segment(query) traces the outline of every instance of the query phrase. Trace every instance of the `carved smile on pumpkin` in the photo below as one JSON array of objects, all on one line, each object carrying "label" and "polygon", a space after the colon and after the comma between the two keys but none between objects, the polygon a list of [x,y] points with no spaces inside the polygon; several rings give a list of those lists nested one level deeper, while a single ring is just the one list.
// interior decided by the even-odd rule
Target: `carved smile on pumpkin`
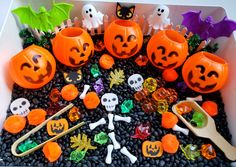
[{"label": "carved smile on pumpkin", "polygon": [[[52,72],[52,66],[48,60],[47,62],[46,69],[47,73],[45,75],[41,74],[38,76],[38,80],[34,81],[36,80],[34,80],[29,76],[24,76],[25,79],[29,82],[34,84],[38,84],[44,82],[44,80],[43,79],[48,76],[49,78]],[[33,67],[28,63],[23,63],[21,66],[21,70],[25,67],[29,68]],[[36,63],[38,63],[38,60],[36,59],[41,58],[41,55],[36,55],[34,56],[33,57],[33,61]],[[40,67],[34,66],[34,69],[33,69],[35,72],[40,69]]]},{"label": "carved smile on pumpkin", "polygon": [[[76,65],[77,66],[87,63],[92,56],[93,54],[93,52],[91,51],[87,59],[88,60],[82,60],[77,63],[76,62],[76,61],[73,57],[69,56],[69,60],[72,65]],[[85,56],[84,52],[83,54],[82,52],[79,57],[81,57],[81,58]]]},{"label": "carved smile on pumpkin", "polygon": [[137,50],[138,46],[136,43],[135,47],[130,50],[131,51],[127,53],[126,51],[120,51],[122,52],[118,53],[117,48],[113,45],[115,44],[112,44],[112,48],[116,55],[117,53],[118,56],[129,55],[127,56],[134,54]]},{"label": "carved smile on pumpkin", "polygon": [[206,87],[202,87],[201,88],[200,83],[196,82],[197,83],[194,83],[191,81],[193,77],[193,73],[191,70],[188,75],[188,78],[187,79],[191,87],[195,88],[196,87],[200,89],[202,91],[209,91],[215,88],[217,84],[217,83],[205,86]]},{"label": "carved smile on pumpkin", "polygon": [[160,150],[160,147],[157,148],[157,145],[154,146],[154,149],[151,144],[148,148],[148,144],[146,147],[146,151],[149,155],[154,156],[158,155]]},{"label": "carved smile on pumpkin", "polygon": [[172,68],[176,66],[177,62],[169,64],[166,66],[162,64],[164,63],[159,62],[157,63],[155,62],[156,58],[154,51],[151,56],[151,59],[153,63],[157,66],[165,68]]}]

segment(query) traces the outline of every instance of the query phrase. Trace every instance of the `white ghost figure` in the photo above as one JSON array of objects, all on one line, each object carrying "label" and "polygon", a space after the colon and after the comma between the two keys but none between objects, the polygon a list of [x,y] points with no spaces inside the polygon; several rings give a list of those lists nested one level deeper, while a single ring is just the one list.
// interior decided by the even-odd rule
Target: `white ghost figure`
[{"label": "white ghost figure", "polygon": [[103,23],[103,18],[104,14],[100,13],[102,12],[97,11],[95,7],[91,4],[87,4],[83,6],[82,10],[83,22],[82,20],[83,24],[83,27],[85,27],[89,30],[91,30],[93,28],[98,28],[100,24],[101,26]]},{"label": "white ghost figure", "polygon": [[167,6],[163,5],[158,5],[151,15],[148,18],[148,22],[149,26],[153,28],[154,29],[158,29],[163,30],[166,26],[170,24],[170,19],[168,18],[169,14],[169,8]]}]

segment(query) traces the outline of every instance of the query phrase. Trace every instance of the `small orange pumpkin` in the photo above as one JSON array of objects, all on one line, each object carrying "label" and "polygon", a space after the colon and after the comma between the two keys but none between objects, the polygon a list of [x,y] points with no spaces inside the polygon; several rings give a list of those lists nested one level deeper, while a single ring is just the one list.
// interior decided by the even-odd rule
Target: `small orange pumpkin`
[{"label": "small orange pumpkin", "polygon": [[25,118],[20,116],[21,115],[12,115],[8,117],[5,121],[3,126],[5,130],[9,132],[9,133],[16,134],[22,131],[24,128],[26,124],[26,120]]},{"label": "small orange pumpkin", "polygon": [[50,52],[43,48],[35,45],[31,45],[13,57],[11,59],[9,63],[9,72],[14,82],[15,82],[19,85],[24,88],[34,89],[39,88],[43,86],[49,82],[54,76],[56,68],[56,63],[54,58]]},{"label": "small orange pumpkin", "polygon": [[28,123],[31,125],[35,125],[35,126],[40,124],[44,121],[45,121],[46,116],[47,114],[45,110],[38,108],[40,109],[35,109],[31,110],[29,114],[27,115]]},{"label": "small orange pumpkin", "polygon": [[206,52],[202,51],[197,53],[193,55],[185,62],[183,66],[182,71],[183,78],[188,87],[197,92],[202,93],[209,93],[214,92],[222,88],[226,81],[228,76],[228,66],[227,62],[223,59],[211,53]]},{"label": "small orange pumpkin", "polygon": [[67,130],[68,130],[69,125],[68,124],[67,120],[63,118],[62,119],[56,120],[50,120],[47,124],[47,131],[50,136],[53,136],[61,133]]},{"label": "small orange pumpkin", "polygon": [[53,162],[57,160],[60,156],[62,152],[61,148],[58,143],[54,142],[48,142],[44,145],[43,150],[43,152],[45,156],[48,160],[49,162]]},{"label": "small orange pumpkin", "polygon": [[162,137],[161,142],[162,142],[163,150],[168,153],[176,153],[179,147],[179,142],[176,136],[172,134],[166,134],[166,135]]},{"label": "small orange pumpkin", "polygon": [[108,51],[114,56],[118,58],[129,58],[134,55],[141,49],[143,41],[143,35],[140,27],[136,22],[129,20],[115,20],[108,26],[104,34],[104,43]]},{"label": "small orange pumpkin", "polygon": [[176,31],[171,29],[172,30],[163,30],[156,33],[149,41],[147,47],[147,54],[150,61],[155,67],[162,69],[168,69],[172,68],[173,69],[179,67],[185,60],[188,54],[188,45],[187,41],[184,37],[183,35]]},{"label": "small orange pumpkin", "polygon": [[162,156],[163,152],[163,150],[162,143],[159,141],[145,141],[144,143],[143,141],[142,148],[142,152],[145,157],[149,157],[153,158]]},{"label": "small orange pumpkin", "polygon": [[71,67],[77,67],[82,66],[88,62],[92,57],[94,52],[94,45],[92,39],[88,33],[84,30],[78,27],[70,27],[64,29],[56,34],[55,38],[54,38],[52,43],[53,45],[53,52],[55,56],[61,63]]}]

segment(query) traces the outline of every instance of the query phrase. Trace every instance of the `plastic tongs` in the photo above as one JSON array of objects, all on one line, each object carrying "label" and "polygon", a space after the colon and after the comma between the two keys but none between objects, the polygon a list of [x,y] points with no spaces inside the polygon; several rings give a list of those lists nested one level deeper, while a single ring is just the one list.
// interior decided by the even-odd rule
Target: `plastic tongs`
[{"label": "plastic tongs", "polygon": [[[226,157],[230,160],[235,161],[236,159],[236,147],[233,146],[222,137],[216,129],[215,123],[213,118],[206,113],[206,111],[198,105],[195,101],[191,100],[184,100],[186,101],[181,101],[178,103],[174,105],[173,104],[172,110],[187,127],[197,136],[210,139],[213,142],[223,151]],[[192,126],[184,117],[177,112],[177,106],[182,103],[187,103],[191,106],[194,111],[203,113],[206,119],[206,121],[205,126],[200,128]]]},{"label": "plastic tongs", "polygon": [[47,124],[47,122],[58,116],[59,116],[74,106],[73,105],[72,103],[62,109],[52,116],[30,131],[23,136],[19,138],[19,139],[15,141],[11,147],[11,151],[14,156],[22,157],[27,155],[39,149],[44,146],[47,142],[53,141],[67,134],[84,125],[85,123],[86,122],[82,122],[61,133],[40,144],[35,147],[24,152],[19,154],[16,151],[16,149],[19,144],[20,143],[24,141],[28,138],[33,134],[39,130]]}]

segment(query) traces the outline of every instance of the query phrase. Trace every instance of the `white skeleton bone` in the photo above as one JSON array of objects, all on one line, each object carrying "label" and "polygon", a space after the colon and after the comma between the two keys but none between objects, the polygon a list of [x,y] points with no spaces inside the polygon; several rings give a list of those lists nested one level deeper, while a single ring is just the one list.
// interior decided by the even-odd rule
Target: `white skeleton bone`
[{"label": "white skeleton bone", "polygon": [[202,101],[203,100],[201,95],[194,97],[187,97],[186,100],[200,101]]},{"label": "white skeleton bone", "polygon": [[84,99],[86,95],[88,90],[89,90],[90,86],[91,85],[84,85],[84,89],[80,96],[79,97],[80,99]]},{"label": "white skeleton bone", "polygon": [[108,135],[112,141],[114,146],[114,149],[120,149],[121,146],[120,145],[117,141],[115,137],[115,133],[114,132],[110,132]]},{"label": "white skeleton bone", "polygon": [[114,126],[113,121],[114,115],[110,113],[108,115],[109,124],[108,125],[108,129],[113,130],[114,130]]},{"label": "white skeleton bone", "polygon": [[114,117],[114,121],[124,121],[128,123],[132,122],[131,121],[131,117],[122,117],[118,115],[115,115]]},{"label": "white skeleton bone", "polygon": [[123,147],[120,151],[121,153],[125,155],[130,159],[131,163],[135,163],[135,162],[137,159],[137,157],[136,157],[129,152],[126,147]]},{"label": "white skeleton bone", "polygon": [[176,124],[172,129],[175,131],[179,131],[186,135],[190,134],[189,133],[189,129],[184,128],[180,127]]},{"label": "white skeleton bone", "polygon": [[113,148],[113,144],[112,146],[111,144],[107,146],[107,154],[105,162],[108,164],[111,164],[112,163],[112,159],[111,155],[114,147]]},{"label": "white skeleton bone", "polygon": [[89,124],[90,130],[92,130],[96,128],[96,127],[106,123],[106,120],[103,118],[102,118],[96,122],[92,123]]}]

